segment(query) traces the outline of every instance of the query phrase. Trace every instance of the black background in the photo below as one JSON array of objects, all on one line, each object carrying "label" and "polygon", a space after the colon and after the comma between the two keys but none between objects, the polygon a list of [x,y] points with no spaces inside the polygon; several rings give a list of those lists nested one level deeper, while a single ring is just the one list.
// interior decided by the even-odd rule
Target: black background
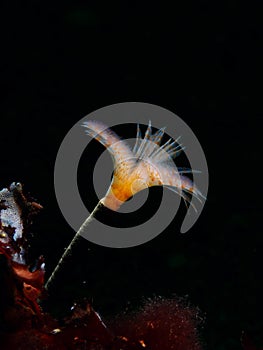
[{"label": "black background", "polygon": [[[74,301],[86,296],[92,300],[96,309],[105,317],[121,311],[128,305],[133,310],[143,298],[155,295],[170,296],[174,294],[187,297],[192,304],[199,306],[206,318],[202,335],[208,350],[241,349],[240,339],[242,331],[247,332],[255,342],[260,341],[263,325],[260,281],[262,277],[262,231],[259,219],[262,183],[260,169],[261,118],[259,98],[262,92],[260,69],[262,64],[260,14],[257,3],[230,0],[217,2],[205,1],[181,1],[174,4],[130,1],[119,2],[81,1],[46,2],[32,1],[4,1],[1,11],[1,143],[1,189],[14,181],[23,182],[26,192],[30,192],[45,208],[35,221],[30,256],[32,261],[42,253],[45,257],[48,277],[74,233],[60,213],[55,197],[53,185],[53,170],[57,151],[68,130],[81,118],[92,111],[110,104],[128,101],[140,101],[159,105],[176,113],[192,128],[202,145],[208,161],[210,180],[208,199],[201,217],[188,234],[180,235],[179,230],[185,209],[183,205],[174,221],[158,238],[142,246],[119,250],[100,247],[84,241],[65,266],[50,292],[50,298],[45,307],[60,316],[67,312]],[[82,195],[92,186],[89,179],[86,190],[82,165],[80,181]],[[151,196],[159,198],[158,189],[152,189]]]}]

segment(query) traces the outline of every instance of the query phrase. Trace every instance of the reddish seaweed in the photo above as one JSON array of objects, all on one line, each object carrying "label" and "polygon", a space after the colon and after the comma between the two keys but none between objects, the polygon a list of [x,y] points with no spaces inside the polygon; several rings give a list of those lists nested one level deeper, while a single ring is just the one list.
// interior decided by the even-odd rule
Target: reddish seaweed
[{"label": "reddish seaweed", "polygon": [[27,235],[32,216],[42,209],[41,205],[27,199],[23,193],[21,183],[12,183],[10,187],[0,191],[0,343],[0,349],[43,350],[82,350],[138,350],[142,349],[181,350],[201,350],[197,328],[200,322],[198,310],[190,307],[178,299],[164,299],[158,298],[146,302],[143,308],[137,312],[116,317],[106,326],[90,304],[84,301],[81,305],[74,305],[72,312],[61,325],[48,314],[42,310],[38,302],[46,293],[44,286],[44,259],[40,257],[34,271],[30,270],[26,262],[25,255],[27,248]]}]

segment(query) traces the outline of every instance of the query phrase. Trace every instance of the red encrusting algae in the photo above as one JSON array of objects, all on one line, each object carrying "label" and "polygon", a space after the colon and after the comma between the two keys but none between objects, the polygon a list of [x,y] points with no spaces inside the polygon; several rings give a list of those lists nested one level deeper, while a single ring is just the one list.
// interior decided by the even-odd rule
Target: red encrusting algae
[{"label": "red encrusting algae", "polygon": [[43,257],[40,258],[33,272],[29,270],[24,257],[27,246],[27,233],[31,220],[32,215],[38,212],[42,207],[37,203],[27,200],[23,193],[21,184],[13,183],[10,187],[0,191],[0,346],[1,350],[72,350],[138,350],[142,349],[157,350],[201,350],[201,343],[199,339],[197,328],[201,320],[197,309],[191,308],[178,299],[164,299],[158,298],[148,301],[141,310],[136,313],[116,317],[106,326],[89,303],[83,302],[82,306],[74,305],[72,313],[61,325],[48,314],[41,309],[38,300],[46,294],[44,286],[44,264]]},{"label": "red encrusting algae", "polygon": [[158,350],[186,350],[184,349],[198,350],[202,349],[198,334],[197,327],[202,324],[202,319],[197,309],[189,306],[185,301],[178,298],[166,299],[159,297],[158,298],[147,300],[142,309],[132,314],[116,317],[110,328],[114,329],[115,334],[122,335],[129,339],[136,339],[145,349]]}]

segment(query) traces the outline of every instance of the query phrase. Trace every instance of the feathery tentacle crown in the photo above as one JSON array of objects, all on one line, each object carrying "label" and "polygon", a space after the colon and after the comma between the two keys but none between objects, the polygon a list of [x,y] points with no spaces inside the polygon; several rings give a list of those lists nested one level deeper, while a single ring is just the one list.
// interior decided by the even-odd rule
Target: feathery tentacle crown
[{"label": "feathery tentacle crown", "polygon": [[122,203],[140,191],[148,187],[155,186],[166,186],[181,196],[184,200],[192,205],[190,196],[194,196],[201,201],[204,197],[191,180],[183,174],[197,172],[187,168],[176,168],[173,158],[177,157],[185,148],[179,142],[180,136],[175,141],[171,138],[161,146],[162,139],[165,132],[165,126],[153,134],[150,121],[143,139],[138,123],[136,140],[133,151],[125,141],[120,139],[114,132],[101,122],[95,121],[86,121],[83,125],[86,129],[86,133],[100,142],[107,148],[113,158],[114,168],[113,178],[108,191],[105,196],[101,201],[104,205],[113,210],[118,210]]}]

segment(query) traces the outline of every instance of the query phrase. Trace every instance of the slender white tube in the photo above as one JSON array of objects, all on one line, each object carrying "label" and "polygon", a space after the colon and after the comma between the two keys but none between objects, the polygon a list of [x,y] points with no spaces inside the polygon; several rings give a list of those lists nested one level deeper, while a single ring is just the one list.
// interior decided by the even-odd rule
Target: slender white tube
[{"label": "slender white tube", "polygon": [[102,204],[100,200],[99,202],[87,219],[86,219],[77,232],[67,248],[66,249],[55,268],[49,278],[45,285],[45,287],[47,290],[52,283],[55,278],[56,275],[63,265],[67,256],[69,256],[73,247],[76,243],[82,234],[87,231],[87,228],[91,222],[94,218],[95,213],[104,205]]}]

